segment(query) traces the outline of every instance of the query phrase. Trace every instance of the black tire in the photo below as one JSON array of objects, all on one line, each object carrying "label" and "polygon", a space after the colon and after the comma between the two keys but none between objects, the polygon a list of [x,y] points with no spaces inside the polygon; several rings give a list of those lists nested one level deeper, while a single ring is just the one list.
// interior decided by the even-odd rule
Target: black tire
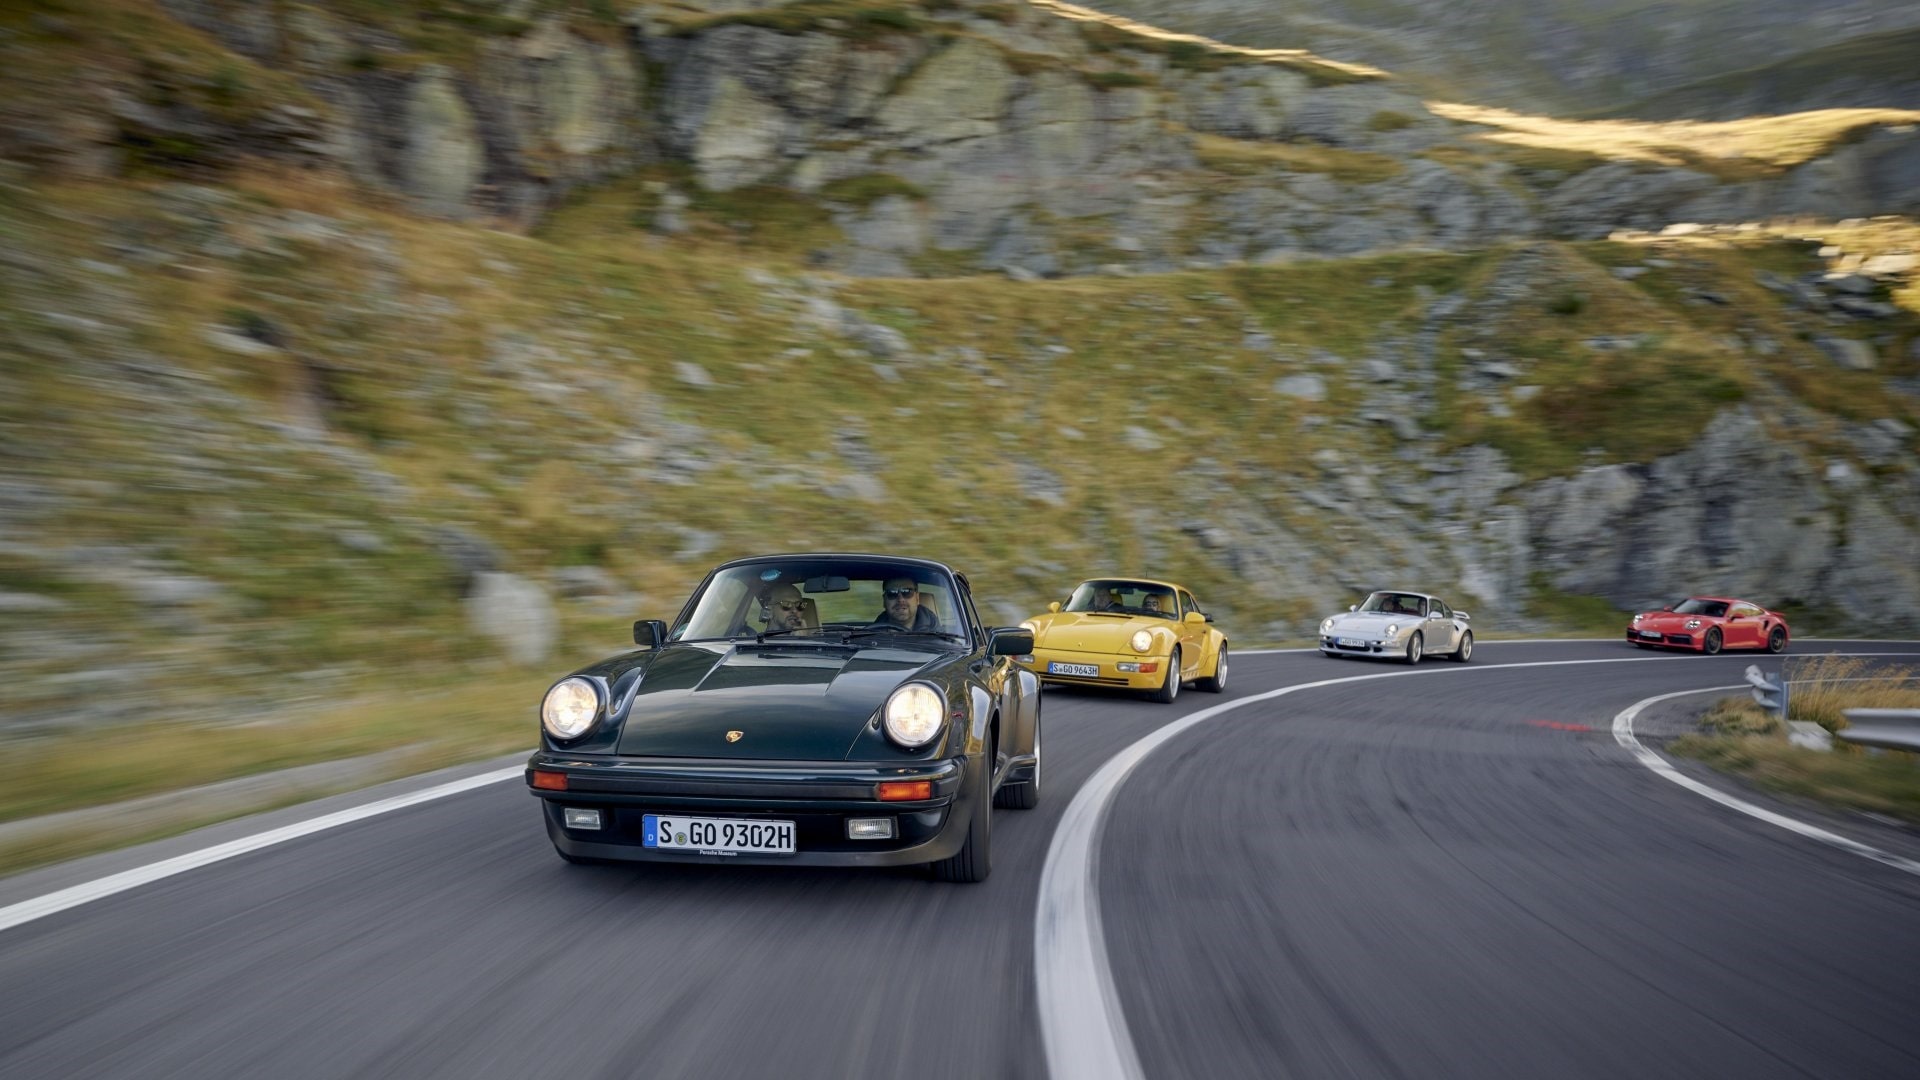
[{"label": "black tire", "polygon": [[1422,632],[1416,631],[1409,640],[1403,662],[1410,666],[1418,665],[1424,654],[1424,640]]},{"label": "black tire", "polygon": [[1035,760],[1032,779],[1015,784],[1004,784],[995,795],[994,802],[995,807],[1013,809],[1031,809],[1038,805],[1040,792],[1042,761],[1040,718],[1036,711],[1033,751]]},{"label": "black tire", "polygon": [[1223,641],[1217,652],[1215,668],[1212,675],[1196,681],[1196,688],[1209,693],[1220,693],[1224,691],[1229,671],[1229,651],[1227,643]]},{"label": "black tire", "polygon": [[1165,681],[1159,689],[1149,693],[1150,700],[1163,704],[1170,704],[1176,700],[1181,684],[1180,650],[1176,647],[1170,654]]},{"label": "black tire", "polygon": [[1467,663],[1470,659],[1473,646],[1473,638],[1470,630],[1463,633],[1459,647],[1450,655],[1450,659],[1459,663]]},{"label": "black tire", "polygon": [[984,760],[967,836],[962,848],[954,855],[931,864],[933,877],[940,881],[958,883],[977,883],[986,880],[991,870],[992,799],[989,795],[992,779],[992,756]]},{"label": "black tire", "polygon": [[1723,638],[1721,631],[1716,627],[1708,630],[1703,640],[1703,653],[1710,656],[1719,654],[1722,650]]},{"label": "black tire", "polygon": [[593,866],[608,865],[608,860],[572,855],[556,847],[555,852],[558,857],[570,865],[583,866]]},{"label": "black tire", "polygon": [[1767,651],[1772,654],[1778,654],[1783,653],[1787,645],[1787,634],[1784,628],[1776,626],[1770,632],[1767,641]]}]

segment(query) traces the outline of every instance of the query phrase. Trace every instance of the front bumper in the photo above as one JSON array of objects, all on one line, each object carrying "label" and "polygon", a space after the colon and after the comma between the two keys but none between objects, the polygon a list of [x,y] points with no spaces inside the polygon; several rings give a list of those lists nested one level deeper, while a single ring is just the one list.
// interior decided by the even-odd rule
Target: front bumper
[{"label": "front bumper", "polygon": [[1690,633],[1662,633],[1655,637],[1645,637],[1638,631],[1628,628],[1624,639],[1633,644],[1651,647],[1702,651],[1704,636]]},{"label": "front bumper", "polygon": [[[1398,638],[1391,639],[1362,635],[1336,635],[1321,635],[1319,645],[1320,651],[1327,655],[1390,657],[1398,658],[1404,656],[1407,649],[1406,640]],[[1340,643],[1344,641],[1358,641],[1359,645],[1345,645]]]},{"label": "front bumper", "polygon": [[[1102,686],[1140,690],[1156,690],[1164,684],[1167,657],[1129,653],[1122,654],[1081,652],[1036,647],[1030,658],[1016,658],[1017,664],[1036,675],[1043,683],[1063,685]],[[1076,676],[1051,673],[1048,669],[1053,662],[1095,666],[1099,673],[1095,676]],[[1123,663],[1151,668],[1146,671],[1121,671],[1118,666]]]},{"label": "front bumper", "polygon": [[[875,867],[921,864],[952,856],[965,841],[974,793],[965,781],[971,762],[965,758],[902,766],[874,763],[740,761],[728,759],[589,757],[539,751],[527,763],[528,790],[542,801],[546,829],[557,850],[578,857],[608,860]],[[797,853],[791,855],[715,855],[644,847],[642,822],[645,814],[668,812],[747,820],[794,821]],[[881,781],[931,780],[932,799],[907,802],[877,800],[874,790]],[[850,840],[845,833],[847,818],[892,817],[896,836],[885,840]],[[599,809],[602,827],[596,830],[568,829],[562,812],[569,807]],[[566,791],[531,787],[535,771],[565,775]]]}]

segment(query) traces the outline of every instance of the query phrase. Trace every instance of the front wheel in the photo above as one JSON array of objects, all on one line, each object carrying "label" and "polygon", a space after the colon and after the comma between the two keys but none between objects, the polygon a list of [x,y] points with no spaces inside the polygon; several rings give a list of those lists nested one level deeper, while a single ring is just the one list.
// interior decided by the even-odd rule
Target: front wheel
[{"label": "front wheel", "polygon": [[1423,656],[1423,634],[1416,631],[1408,642],[1404,662],[1410,666],[1418,664]]},{"label": "front wheel", "polygon": [[1783,627],[1775,627],[1771,632],[1767,640],[1767,649],[1769,653],[1778,654],[1784,652],[1787,644],[1787,634]]},{"label": "front wheel", "polygon": [[1149,695],[1151,700],[1164,704],[1169,704],[1175,701],[1181,688],[1181,656],[1177,647],[1170,655],[1165,680],[1160,688]]},{"label": "front wheel", "polygon": [[1717,627],[1708,631],[1703,640],[1703,651],[1705,655],[1716,655],[1721,652],[1723,641],[1722,633]]},{"label": "front wheel", "polygon": [[1041,753],[1041,732],[1038,715],[1036,715],[1033,749],[1034,761],[1032,776],[1030,780],[1014,784],[1004,784],[995,795],[994,806],[1013,809],[1031,809],[1038,805],[1040,791],[1042,762]]},{"label": "front wheel", "polygon": [[1473,647],[1473,637],[1471,631],[1463,633],[1459,647],[1451,655],[1451,659],[1456,662],[1463,663],[1470,661]]},{"label": "front wheel", "polygon": [[1197,682],[1197,688],[1210,693],[1221,693],[1225,690],[1229,666],[1228,645],[1223,641],[1217,650],[1216,663],[1212,675]]},{"label": "front wheel", "polygon": [[964,844],[955,855],[932,863],[932,873],[936,880],[957,883],[977,883],[985,880],[990,873],[991,863],[992,793],[992,756],[982,761],[982,774]]}]

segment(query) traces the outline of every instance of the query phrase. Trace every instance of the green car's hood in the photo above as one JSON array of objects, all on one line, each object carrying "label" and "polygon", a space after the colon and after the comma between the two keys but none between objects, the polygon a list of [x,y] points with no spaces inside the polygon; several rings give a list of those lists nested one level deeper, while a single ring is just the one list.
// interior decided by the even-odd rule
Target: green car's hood
[{"label": "green car's hood", "polygon": [[[620,734],[616,751],[622,755],[751,759],[842,760],[892,689],[917,671],[952,654],[928,651],[746,642],[668,645],[648,666]],[[734,742],[726,738],[729,731],[742,732]]]}]

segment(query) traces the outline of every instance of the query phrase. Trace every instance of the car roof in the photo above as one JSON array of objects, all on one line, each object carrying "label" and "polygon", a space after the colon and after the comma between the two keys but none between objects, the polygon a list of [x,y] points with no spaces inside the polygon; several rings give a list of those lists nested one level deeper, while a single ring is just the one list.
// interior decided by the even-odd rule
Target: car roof
[{"label": "car roof", "polygon": [[1168,581],[1135,575],[1114,574],[1110,575],[1100,575],[1084,579],[1078,584],[1086,584],[1096,581],[1124,581],[1142,584],[1158,586],[1178,591],[1191,591],[1180,585]]},{"label": "car roof", "polygon": [[738,558],[719,565],[716,570],[734,566],[787,559],[817,559],[838,558],[888,562],[937,568],[955,576],[961,576],[948,565],[936,560],[917,557],[857,552],[831,551],[812,551],[765,554]]},{"label": "car roof", "polygon": [[1440,599],[1439,595],[1425,593],[1413,590],[1397,589],[1374,589],[1367,595],[1373,595],[1377,593],[1392,593],[1402,595],[1416,596],[1428,599]]}]

